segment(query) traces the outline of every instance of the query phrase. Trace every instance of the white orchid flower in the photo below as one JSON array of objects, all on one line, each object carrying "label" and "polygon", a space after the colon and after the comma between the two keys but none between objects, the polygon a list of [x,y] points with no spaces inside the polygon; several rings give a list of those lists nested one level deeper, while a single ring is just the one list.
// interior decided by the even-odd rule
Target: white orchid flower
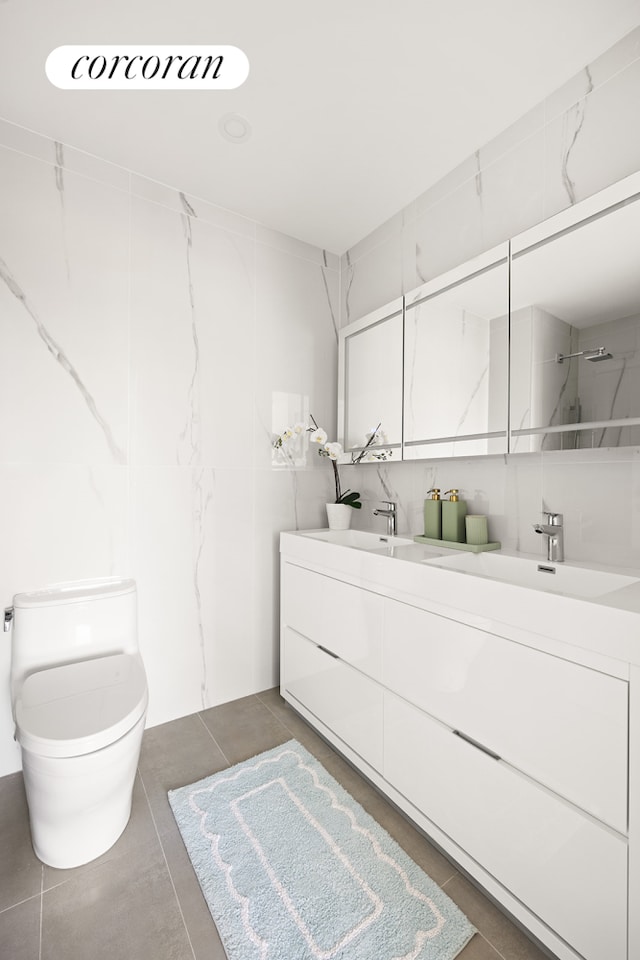
[{"label": "white orchid flower", "polygon": [[293,434],[299,435],[306,431],[306,425],[301,422],[297,422],[293,428]]},{"label": "white orchid flower", "polygon": [[321,445],[325,445],[327,442],[328,436],[326,432],[322,428],[318,428],[311,433],[310,441]]},{"label": "white orchid flower", "polygon": [[338,442],[328,442],[330,443],[325,443],[324,448],[328,456],[333,460],[337,460],[343,452],[342,445]]},{"label": "white orchid flower", "polygon": [[371,445],[383,445],[388,442],[385,432],[380,429],[373,429],[365,434],[367,443]]}]

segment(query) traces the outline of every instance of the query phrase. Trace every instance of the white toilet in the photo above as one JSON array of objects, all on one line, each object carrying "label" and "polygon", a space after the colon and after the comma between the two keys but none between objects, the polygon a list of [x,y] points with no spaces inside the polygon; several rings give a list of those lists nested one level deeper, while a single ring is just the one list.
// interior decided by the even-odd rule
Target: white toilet
[{"label": "white toilet", "polygon": [[17,739],[20,744],[34,850],[41,861],[57,868],[70,868],[89,862],[109,849],[123,832],[130,815],[134,780],[142,741],[148,698],[145,670],[138,651],[136,585],[131,579],[109,579],[68,583],[33,592],[17,594],[5,615],[5,625],[12,628],[11,693]]}]

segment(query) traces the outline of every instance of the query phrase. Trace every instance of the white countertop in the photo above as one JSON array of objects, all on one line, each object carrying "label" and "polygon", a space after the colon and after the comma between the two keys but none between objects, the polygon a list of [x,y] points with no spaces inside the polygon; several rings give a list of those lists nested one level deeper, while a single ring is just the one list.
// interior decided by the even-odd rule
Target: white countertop
[{"label": "white countertop", "polygon": [[[417,543],[406,537],[388,538],[375,534],[363,535],[356,530],[347,535],[335,533],[335,540],[363,541],[356,546],[331,541],[332,533],[326,529],[281,533],[280,550],[284,558],[397,600],[429,609],[436,613],[568,659],[624,677],[628,675],[628,663],[640,665],[640,571],[585,563],[565,563],[553,566],[628,576],[638,580],[634,584],[595,596],[578,596],[526,586],[433,565],[429,561],[442,557],[460,555],[460,551]],[[538,556],[498,551],[502,556],[547,564]]]}]

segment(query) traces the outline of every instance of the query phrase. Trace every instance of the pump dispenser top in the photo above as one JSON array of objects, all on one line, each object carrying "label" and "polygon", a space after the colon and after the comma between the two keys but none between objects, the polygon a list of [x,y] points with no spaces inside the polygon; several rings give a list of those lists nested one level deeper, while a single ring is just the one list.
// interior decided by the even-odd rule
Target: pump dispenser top
[{"label": "pump dispenser top", "polygon": [[465,518],[467,511],[467,506],[465,501],[459,499],[459,489],[453,488],[444,493],[450,495],[448,500],[444,500],[442,504],[442,538],[447,541],[460,543],[464,543],[466,538],[465,525]]},{"label": "pump dispenser top", "polygon": [[424,536],[431,539],[442,539],[442,502],[440,498],[440,488],[432,488],[427,493],[427,498],[424,503]]}]

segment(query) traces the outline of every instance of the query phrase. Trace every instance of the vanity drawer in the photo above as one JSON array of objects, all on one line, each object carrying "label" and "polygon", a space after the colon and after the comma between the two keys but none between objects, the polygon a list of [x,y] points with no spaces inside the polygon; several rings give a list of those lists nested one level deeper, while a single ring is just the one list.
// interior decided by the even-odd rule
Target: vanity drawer
[{"label": "vanity drawer", "polygon": [[384,778],[453,840],[587,960],[626,960],[627,900],[627,845],[625,840],[497,759],[490,757],[414,707],[391,694],[385,692]]},{"label": "vanity drawer", "polygon": [[374,679],[381,680],[382,646],[383,598],[378,595],[286,562],[282,566],[282,623],[316,643],[324,646]]},{"label": "vanity drawer", "polygon": [[283,633],[281,684],[285,691],[310,711],[375,769],[382,772],[383,691],[380,686],[341,660],[331,656],[310,641],[286,627]]},{"label": "vanity drawer", "polygon": [[484,744],[514,766],[624,834],[627,824],[628,683],[443,617],[387,599],[383,651],[384,685],[426,712]]}]

